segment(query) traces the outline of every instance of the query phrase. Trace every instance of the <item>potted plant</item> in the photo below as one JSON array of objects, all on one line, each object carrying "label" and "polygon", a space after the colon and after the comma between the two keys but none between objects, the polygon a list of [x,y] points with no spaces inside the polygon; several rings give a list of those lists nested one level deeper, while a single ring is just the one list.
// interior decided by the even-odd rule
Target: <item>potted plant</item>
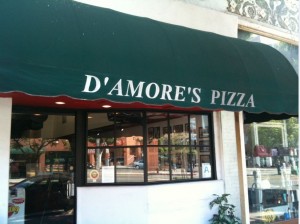
[{"label": "potted plant", "polygon": [[218,213],[213,215],[213,217],[208,221],[213,224],[239,224],[241,223],[239,218],[235,216],[234,212],[235,206],[231,204],[228,203],[228,199],[226,198],[231,194],[223,194],[220,196],[215,194],[213,195],[217,197],[209,203],[210,208],[211,210],[214,206],[218,206]]}]

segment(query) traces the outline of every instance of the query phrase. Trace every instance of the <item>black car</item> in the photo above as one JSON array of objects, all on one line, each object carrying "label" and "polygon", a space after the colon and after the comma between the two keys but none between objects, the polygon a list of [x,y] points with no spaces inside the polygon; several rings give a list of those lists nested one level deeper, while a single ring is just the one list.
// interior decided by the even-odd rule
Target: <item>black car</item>
[{"label": "black car", "polygon": [[[25,223],[55,223],[53,222],[73,223],[73,215],[74,199],[72,189],[73,186],[71,177],[68,175],[58,173],[54,174],[41,175],[29,178],[22,181],[11,187],[10,188],[10,195],[12,196],[16,194],[17,188],[25,188]],[[18,219],[13,221],[18,222]]]}]

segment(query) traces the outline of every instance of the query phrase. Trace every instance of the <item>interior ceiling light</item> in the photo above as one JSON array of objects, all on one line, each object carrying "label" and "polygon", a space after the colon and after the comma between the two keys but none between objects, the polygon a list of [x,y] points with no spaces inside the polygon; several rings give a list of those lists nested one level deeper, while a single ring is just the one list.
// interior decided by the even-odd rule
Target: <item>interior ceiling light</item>
[{"label": "interior ceiling light", "polygon": [[110,108],[112,106],[110,105],[104,105],[101,107],[106,108]]},{"label": "interior ceiling light", "polygon": [[55,102],[55,104],[57,104],[61,105],[65,104],[65,102],[59,101]]}]

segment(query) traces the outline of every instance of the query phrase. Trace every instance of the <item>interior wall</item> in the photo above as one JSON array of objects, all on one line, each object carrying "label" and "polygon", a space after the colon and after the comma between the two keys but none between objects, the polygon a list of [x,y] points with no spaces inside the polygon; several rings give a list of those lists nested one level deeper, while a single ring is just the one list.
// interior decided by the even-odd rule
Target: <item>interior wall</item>
[{"label": "interior wall", "polygon": [[[74,133],[74,131],[75,121],[74,116],[66,115],[67,116],[59,115],[60,116],[54,115],[49,115],[47,119],[44,123],[44,127],[42,130],[42,137],[45,138],[54,138],[64,136],[66,136]],[[64,122],[63,120],[64,118]]]},{"label": "interior wall", "polygon": [[0,98],[0,122],[1,126],[0,131],[0,183],[0,223],[7,223],[8,217],[8,199],[9,191],[8,193],[9,187],[9,172],[10,146],[11,121],[12,103],[12,99],[8,98]]}]

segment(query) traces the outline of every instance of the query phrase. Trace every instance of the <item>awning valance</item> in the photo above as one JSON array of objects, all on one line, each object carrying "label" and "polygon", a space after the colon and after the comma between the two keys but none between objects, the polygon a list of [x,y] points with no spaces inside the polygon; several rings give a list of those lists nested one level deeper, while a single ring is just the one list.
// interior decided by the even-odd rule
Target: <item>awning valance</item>
[{"label": "awning valance", "polygon": [[251,113],[287,114],[292,115],[298,114],[298,76],[288,61],[277,50],[265,45],[222,36],[215,34],[164,23],[145,18],[133,16],[111,10],[83,4],[68,0],[28,0],[24,1],[10,0],[1,3],[0,12],[0,97],[19,92],[29,96],[50,97],[64,96],[81,100],[106,100],[123,103],[139,103],[153,105],[171,105],[182,108],[196,107],[211,110],[245,111]]}]

